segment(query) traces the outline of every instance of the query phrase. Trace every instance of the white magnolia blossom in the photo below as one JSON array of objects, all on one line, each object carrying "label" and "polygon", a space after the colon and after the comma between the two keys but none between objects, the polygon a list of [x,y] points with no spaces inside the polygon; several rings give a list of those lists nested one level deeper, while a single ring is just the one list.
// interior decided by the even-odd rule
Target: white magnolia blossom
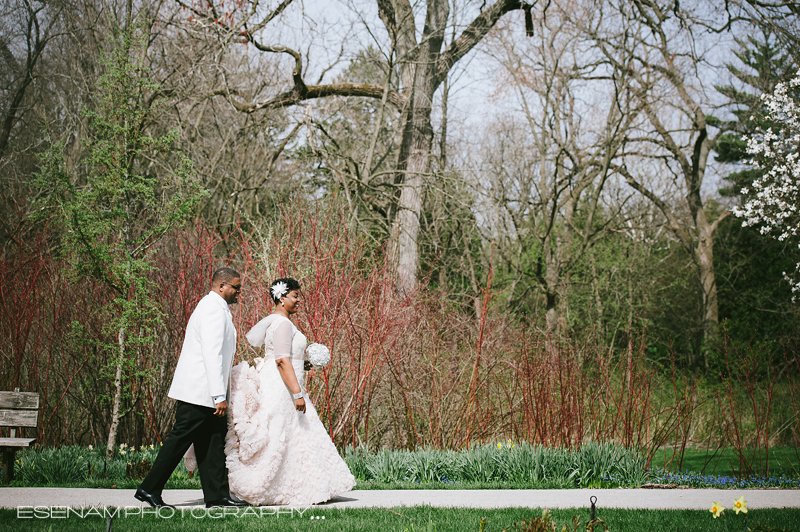
[{"label": "white magnolia blossom", "polygon": [[[762,176],[754,181],[751,186],[742,189],[740,193],[752,195],[743,205],[732,210],[736,216],[744,219],[743,226],[759,226],[762,234],[771,236],[781,241],[800,235],[800,214],[797,209],[800,204],[800,102],[790,94],[800,89],[800,70],[796,77],[787,83],[779,83],[772,94],[762,94],[761,98],[768,112],[767,119],[780,125],[780,129],[774,132],[772,128],[742,137],[747,143],[747,153],[753,157],[750,164],[764,171]],[[800,262],[792,276],[784,272],[784,277],[791,283],[793,293],[800,291]]]}]

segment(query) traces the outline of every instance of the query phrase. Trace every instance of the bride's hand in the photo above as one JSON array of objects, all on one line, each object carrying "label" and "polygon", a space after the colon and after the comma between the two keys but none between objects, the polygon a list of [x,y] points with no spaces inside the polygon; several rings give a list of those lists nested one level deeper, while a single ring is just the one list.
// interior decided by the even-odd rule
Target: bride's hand
[{"label": "bride's hand", "polygon": [[294,401],[295,403],[296,410],[300,411],[305,414],[306,410],[306,404],[304,398],[299,398]]}]

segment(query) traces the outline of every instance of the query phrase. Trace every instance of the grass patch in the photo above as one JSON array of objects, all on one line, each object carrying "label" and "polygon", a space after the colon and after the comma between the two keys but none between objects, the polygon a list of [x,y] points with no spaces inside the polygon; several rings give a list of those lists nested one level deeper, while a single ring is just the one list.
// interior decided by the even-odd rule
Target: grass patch
[{"label": "grass patch", "polygon": [[800,479],[787,477],[763,477],[754,475],[746,478],[741,478],[713,475],[706,475],[695,473],[677,473],[661,470],[651,472],[650,479],[653,484],[659,484],[688,486],[698,488],[737,489],[760,489],[777,487],[787,489],[800,489]]},{"label": "grass patch", "polygon": [[[717,449],[706,449],[687,448],[684,453],[682,459],[671,449],[659,449],[655,454],[651,462],[652,467],[665,469],[678,472],[690,472],[711,475],[734,477],[739,474],[739,460],[733,448]],[[769,476],[800,477],[800,449],[793,447],[777,447],[769,449]],[[762,457],[761,465],[766,466],[765,457]]]},{"label": "grass patch", "polygon": [[[175,531],[205,531],[210,529],[224,531],[308,531],[319,532],[376,530],[387,531],[424,531],[430,529],[437,531],[479,532],[481,518],[486,518],[485,532],[499,532],[513,523],[542,515],[541,510],[520,508],[487,510],[420,507],[404,507],[388,509],[339,509],[312,507],[304,513],[236,517],[231,515],[216,519],[186,515],[163,519],[152,515],[120,517],[114,520],[115,529],[148,532],[157,527],[160,532]],[[672,531],[715,532],[740,532],[759,523],[773,530],[797,531],[800,520],[800,509],[751,509],[747,516],[725,515],[715,521],[707,511],[691,510],[638,510],[600,509],[597,517],[604,520],[610,532]],[[80,518],[73,516],[68,519],[19,519],[15,510],[0,510],[0,529],[18,532],[46,530],[52,525],[55,531],[104,531],[107,523],[103,517]],[[577,509],[555,510],[550,511],[559,529],[566,524],[571,531],[573,516],[578,515],[584,525],[588,518],[588,511],[584,508]]]}]

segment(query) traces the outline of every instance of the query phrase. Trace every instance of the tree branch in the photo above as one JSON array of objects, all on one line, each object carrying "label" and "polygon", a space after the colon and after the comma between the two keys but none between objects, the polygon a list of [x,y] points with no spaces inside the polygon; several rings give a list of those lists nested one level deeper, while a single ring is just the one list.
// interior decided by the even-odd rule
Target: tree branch
[{"label": "tree branch", "polygon": [[414,51],[418,44],[416,39],[413,12],[408,0],[377,0],[379,15],[390,36],[397,44],[400,52],[399,56],[406,56]]},{"label": "tree branch", "polygon": [[711,224],[710,230],[710,234],[714,235],[721,221],[728,217],[728,216],[732,214],[732,211],[728,210],[721,213],[719,217]]},{"label": "tree branch", "polygon": [[694,249],[691,238],[686,230],[666,203],[634,178],[625,166],[611,165],[611,168],[622,175],[630,186],[646,197],[659,208],[668,220],[672,232],[679,238],[686,249],[694,257]]},{"label": "tree branch", "polygon": [[[373,85],[346,83],[340,83],[326,85],[296,86],[292,89],[267,100],[250,103],[241,102],[233,97],[238,92],[225,89],[219,89],[212,92],[210,96],[223,96],[238,110],[242,112],[251,113],[261,110],[274,110],[299,104],[304,101],[331,96],[346,96],[365,97],[377,99],[381,99],[384,92],[384,87],[377,85]],[[402,109],[405,103],[405,98],[401,95],[394,91],[388,91],[387,101],[397,109]]]},{"label": "tree branch", "polygon": [[535,5],[517,0],[497,0],[489,9],[483,12],[471,22],[458,38],[445,49],[438,58],[436,67],[437,73],[437,82],[441,82],[453,66],[457,62],[481,41],[502,16],[511,11],[521,9],[529,10]]}]

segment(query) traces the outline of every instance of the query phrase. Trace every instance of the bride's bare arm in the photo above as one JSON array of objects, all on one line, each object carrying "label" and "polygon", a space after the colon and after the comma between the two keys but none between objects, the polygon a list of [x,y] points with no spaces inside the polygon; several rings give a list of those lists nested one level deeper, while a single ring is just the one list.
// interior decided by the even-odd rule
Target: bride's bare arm
[{"label": "bride's bare arm", "polygon": [[[285,321],[277,326],[274,336],[273,344],[277,367],[283,381],[289,389],[291,393],[296,394],[302,391],[291,362],[292,326],[290,322]],[[306,409],[305,401],[302,397],[294,400],[295,408],[299,411],[305,413]]]}]

